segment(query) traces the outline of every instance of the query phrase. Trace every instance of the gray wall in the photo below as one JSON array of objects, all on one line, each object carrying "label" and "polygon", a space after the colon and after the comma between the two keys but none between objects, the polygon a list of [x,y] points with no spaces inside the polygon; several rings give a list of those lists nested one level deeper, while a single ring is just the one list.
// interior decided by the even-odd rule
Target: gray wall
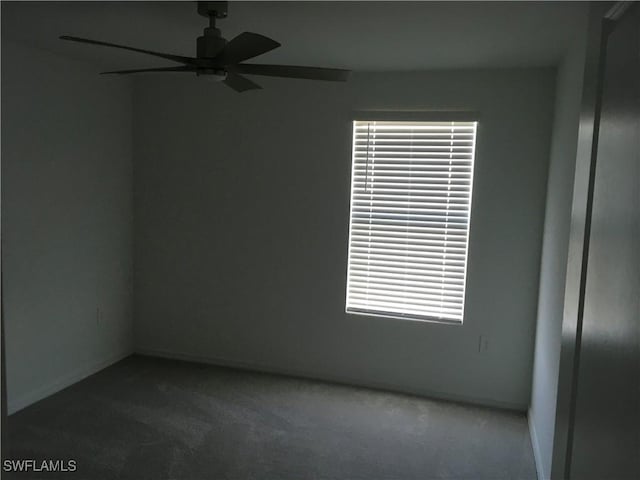
[{"label": "gray wall", "polygon": [[[529,404],[540,256],[555,77],[554,69],[505,70],[355,75],[347,84],[327,84],[292,80],[258,79],[265,89],[239,95],[225,87],[190,77],[145,77],[136,80],[134,94],[136,351],[305,375],[526,410]],[[351,111],[358,109],[469,109],[480,112],[471,232],[465,325],[458,326],[348,315],[344,313],[350,181]],[[487,351],[479,352],[480,335],[487,340]]]},{"label": "gray wall", "polygon": [[541,263],[531,403],[529,411],[530,429],[539,478],[550,479],[553,445],[560,356],[565,284],[567,266],[573,187],[575,167],[586,41],[587,8],[575,20],[582,28],[578,29],[575,41],[559,67],[556,85],[556,97],[547,192],[547,198]]},{"label": "gray wall", "polygon": [[93,68],[40,51],[13,44],[2,39],[2,258],[3,263],[8,403],[10,413],[66,386],[132,352],[132,157],[131,86],[121,80],[98,77]]}]

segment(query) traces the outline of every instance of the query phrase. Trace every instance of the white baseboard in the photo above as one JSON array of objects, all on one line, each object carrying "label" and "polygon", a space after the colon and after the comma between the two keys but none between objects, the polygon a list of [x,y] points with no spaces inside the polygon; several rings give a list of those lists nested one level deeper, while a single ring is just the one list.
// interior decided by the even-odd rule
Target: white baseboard
[{"label": "white baseboard", "polygon": [[535,463],[537,475],[538,480],[548,480],[549,476],[545,475],[544,468],[542,464],[542,459],[540,451],[540,447],[538,438],[535,426],[532,420],[531,409],[527,413],[528,424]]},{"label": "white baseboard", "polygon": [[373,382],[316,372],[311,372],[276,366],[248,362],[215,357],[196,355],[185,353],[141,347],[135,347],[135,353],[141,355],[192,362],[274,374],[303,378],[374,389],[420,396],[433,399],[451,401],[459,403],[469,404],[514,411],[522,413],[526,412],[525,406],[498,401],[490,399],[469,397],[428,390],[414,391],[402,386],[387,383]]},{"label": "white baseboard", "polygon": [[77,370],[64,375],[48,383],[30,391],[21,394],[14,397],[8,394],[7,405],[7,409],[8,415],[15,413],[30,405],[51,395],[125,358],[133,354],[133,350],[116,354]]}]

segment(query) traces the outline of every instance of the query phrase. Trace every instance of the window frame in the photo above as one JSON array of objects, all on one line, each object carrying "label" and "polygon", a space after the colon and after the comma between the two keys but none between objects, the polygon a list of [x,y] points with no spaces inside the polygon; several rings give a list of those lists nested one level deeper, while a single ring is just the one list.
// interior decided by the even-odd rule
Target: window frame
[{"label": "window frame", "polygon": [[[351,141],[349,207],[348,217],[349,229],[347,248],[347,266],[344,310],[346,314],[379,318],[398,319],[408,321],[432,323],[462,326],[466,318],[467,296],[467,287],[469,280],[469,265],[471,238],[471,224],[475,175],[477,164],[478,140],[480,125],[480,115],[478,111],[458,110],[360,110],[353,113],[351,119]],[[475,122],[475,135],[473,144],[471,174],[469,188],[469,198],[466,251],[462,303],[462,312],[460,320],[430,315],[421,316],[362,309],[349,309],[348,303],[349,295],[350,262],[352,238],[352,214],[354,195],[354,185],[355,173],[354,168],[355,130],[356,122],[374,122],[372,121],[389,122]]]}]

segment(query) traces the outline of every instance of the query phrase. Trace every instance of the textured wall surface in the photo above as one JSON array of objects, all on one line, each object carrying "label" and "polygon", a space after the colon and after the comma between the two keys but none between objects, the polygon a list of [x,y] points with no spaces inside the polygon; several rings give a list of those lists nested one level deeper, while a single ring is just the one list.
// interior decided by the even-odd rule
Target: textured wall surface
[{"label": "textured wall surface", "polygon": [[132,155],[131,86],[122,80],[99,77],[93,68],[41,51],[2,41],[2,237],[8,402],[10,413],[70,384],[131,352],[132,348]]},{"label": "textured wall surface", "polygon": [[[134,89],[135,305],[135,339],[137,351],[299,374],[525,410],[529,404],[538,288],[538,279],[553,110],[555,69],[518,69],[389,74],[356,74],[346,85],[259,78],[265,89],[239,95],[227,88],[189,77],[137,78]],[[465,110],[480,112],[470,238],[466,315],[462,327],[344,314],[349,208],[352,112],[365,109],[386,110],[426,109]],[[486,341],[486,351],[479,352],[480,336]]]},{"label": "textured wall surface", "polygon": [[573,189],[575,169],[585,53],[587,8],[576,20],[576,25],[582,25],[581,32],[559,68],[556,86],[556,98],[549,172],[541,265],[531,404],[529,412],[530,427],[539,476],[543,479],[550,479],[555,424],[565,287],[567,268]]}]

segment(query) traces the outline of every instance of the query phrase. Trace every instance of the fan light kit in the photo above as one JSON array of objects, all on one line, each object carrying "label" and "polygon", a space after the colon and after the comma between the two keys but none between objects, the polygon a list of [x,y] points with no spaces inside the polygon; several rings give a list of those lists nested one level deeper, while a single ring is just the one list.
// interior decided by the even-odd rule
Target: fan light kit
[{"label": "fan light kit", "polygon": [[216,19],[227,18],[228,2],[224,1],[205,2],[199,1],[197,10],[199,14],[209,18],[209,25],[197,40],[196,57],[191,57],[169,54],[94,40],[70,36],[61,36],[59,39],[76,42],[128,50],[169,60],[181,64],[177,66],[101,72],[105,74],[129,74],[155,72],[188,72],[213,80],[221,81],[237,92],[261,88],[260,86],[242,75],[256,75],[328,81],[346,81],[350,72],[347,70],[328,68],[300,66],[241,63],[247,60],[263,54],[279,47],[280,43],[258,33],[245,32],[228,41],[221,35],[221,31],[216,26]]}]

